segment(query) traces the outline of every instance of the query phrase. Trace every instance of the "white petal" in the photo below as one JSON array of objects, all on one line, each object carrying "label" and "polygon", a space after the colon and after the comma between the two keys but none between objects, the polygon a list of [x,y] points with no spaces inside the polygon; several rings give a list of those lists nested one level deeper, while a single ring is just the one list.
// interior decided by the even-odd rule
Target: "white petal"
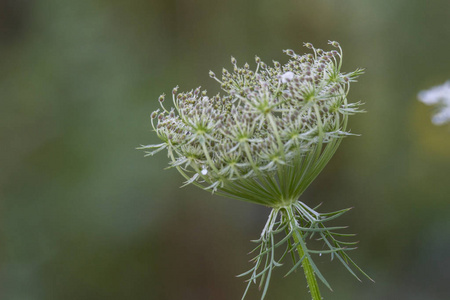
[{"label": "white petal", "polygon": [[289,71],[285,73],[281,76],[281,79],[283,83],[287,83],[287,82],[292,80],[294,77],[294,73],[290,71]]},{"label": "white petal", "polygon": [[433,87],[430,89],[423,91],[419,92],[418,97],[420,101],[428,105],[431,105],[436,104],[440,102],[449,102],[450,100],[450,81],[447,81],[447,82],[441,85]]},{"label": "white petal", "polygon": [[450,107],[446,107],[432,117],[432,122],[436,125],[440,125],[450,122]]}]

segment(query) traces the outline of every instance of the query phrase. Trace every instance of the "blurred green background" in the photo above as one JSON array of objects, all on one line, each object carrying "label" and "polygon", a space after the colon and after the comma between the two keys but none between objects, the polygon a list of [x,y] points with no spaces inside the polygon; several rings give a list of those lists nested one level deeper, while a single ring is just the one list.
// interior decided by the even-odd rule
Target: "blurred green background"
[{"label": "blurred green background", "polygon": [[[234,276],[250,268],[247,252],[253,247],[249,240],[258,237],[269,212],[266,208],[213,196],[194,187],[178,188],[184,180],[175,170],[163,170],[168,161],[163,153],[149,159],[134,147],[158,142],[151,130],[149,114],[158,107],[157,98],[179,84],[182,92],[201,85],[215,94],[219,87],[207,76],[210,69],[219,74],[233,54],[241,64],[248,61],[252,66],[255,53],[268,63],[272,60],[287,61],[281,50],[289,48],[303,54],[302,42],[309,42],[326,49],[328,39],[339,41],[344,49],[344,72],[363,66],[367,71],[352,88],[349,99],[365,101],[368,113],[352,117],[349,124],[353,131],[363,136],[345,139],[336,155],[304,196],[303,201],[311,205],[323,202],[322,210],[356,207],[337,223],[350,226],[349,231],[358,233],[359,249],[352,256],[377,282],[357,282],[340,264],[323,259],[319,264],[335,291],[323,290],[324,299],[386,299],[433,300],[450,299],[449,279],[450,259],[450,128],[431,125],[429,108],[417,101],[418,91],[443,83],[450,78],[450,1],[393,0],[217,1],[168,0],[1,0],[0,8],[0,298],[5,300],[114,299],[239,299],[245,287],[242,279]],[[303,274],[298,272],[284,279],[287,268],[276,271],[266,299],[309,299]],[[254,286],[247,299],[259,299],[260,294]]]}]

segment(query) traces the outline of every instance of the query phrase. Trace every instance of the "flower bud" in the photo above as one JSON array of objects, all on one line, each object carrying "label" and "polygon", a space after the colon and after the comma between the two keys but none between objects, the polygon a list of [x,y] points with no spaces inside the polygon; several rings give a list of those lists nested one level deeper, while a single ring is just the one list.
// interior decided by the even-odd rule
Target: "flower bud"
[{"label": "flower bud", "polygon": [[283,51],[285,52],[285,53],[290,56],[294,56],[295,54],[295,52],[293,50],[289,49]]},{"label": "flower bud", "polygon": [[328,44],[332,45],[334,47],[339,47],[340,46],[338,42],[334,41],[328,41]]}]

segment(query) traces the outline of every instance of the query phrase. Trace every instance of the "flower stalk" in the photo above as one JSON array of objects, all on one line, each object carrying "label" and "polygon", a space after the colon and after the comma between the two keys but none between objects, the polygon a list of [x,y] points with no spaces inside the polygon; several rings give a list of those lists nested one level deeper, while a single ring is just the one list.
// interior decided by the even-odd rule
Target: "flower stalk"
[{"label": "flower stalk", "polygon": [[[307,285],[313,300],[322,300],[322,299],[314,271],[309,260],[305,255],[308,250],[304,249],[303,242],[303,237],[300,231],[296,231],[296,232],[293,236],[294,243],[298,245],[296,249],[299,257],[303,257],[302,265],[305,276],[307,281]],[[298,226],[297,222],[291,208],[289,206],[285,211],[287,220],[289,218],[289,228],[292,232]]]}]

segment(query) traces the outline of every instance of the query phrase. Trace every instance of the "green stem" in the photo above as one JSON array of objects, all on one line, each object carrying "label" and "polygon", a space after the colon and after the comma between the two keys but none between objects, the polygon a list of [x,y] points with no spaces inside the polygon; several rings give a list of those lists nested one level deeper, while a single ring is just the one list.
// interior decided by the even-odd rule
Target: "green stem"
[{"label": "green stem", "polygon": [[[307,257],[306,255],[302,262],[302,265],[307,282],[308,287],[313,300],[322,300],[322,299],[314,271],[309,261],[308,255]],[[295,217],[291,207],[287,207],[286,211],[289,222],[290,230],[294,231],[293,237],[295,244],[297,244],[297,250],[300,260],[306,253],[307,249],[303,248],[304,243],[299,243],[303,238],[300,230],[296,230],[297,225]]]}]

